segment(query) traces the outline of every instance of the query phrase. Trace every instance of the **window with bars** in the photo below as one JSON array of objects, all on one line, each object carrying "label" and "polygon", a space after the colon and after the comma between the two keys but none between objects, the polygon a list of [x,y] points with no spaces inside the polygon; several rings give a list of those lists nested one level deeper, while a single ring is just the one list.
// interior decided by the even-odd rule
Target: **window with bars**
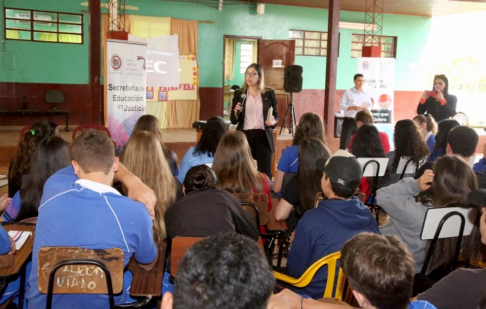
[{"label": "window with bars", "polygon": [[244,43],[240,44],[240,73],[245,73],[247,68],[252,62],[253,47],[251,43]]},{"label": "window with bars", "polygon": [[5,8],[5,38],[9,40],[37,41],[42,42],[51,42],[75,44],[83,44],[83,15],[58,12]]},{"label": "window with bars", "polygon": [[[382,49],[381,53],[381,57],[386,58],[396,58],[397,37],[393,36],[378,36],[380,45]],[[351,51],[351,58],[357,58],[362,56],[362,49],[364,41],[364,34],[352,34]]]},{"label": "window with bars", "polygon": [[296,44],[295,51],[295,55],[306,56],[318,56],[327,57],[327,49],[328,33],[326,32],[315,31],[299,30],[289,30],[289,38],[294,39]]}]

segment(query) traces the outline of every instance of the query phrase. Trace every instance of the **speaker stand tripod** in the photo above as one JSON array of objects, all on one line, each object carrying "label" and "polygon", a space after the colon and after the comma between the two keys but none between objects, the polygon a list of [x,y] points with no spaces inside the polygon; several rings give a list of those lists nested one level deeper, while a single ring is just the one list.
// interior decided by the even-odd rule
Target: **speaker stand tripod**
[{"label": "speaker stand tripod", "polygon": [[291,97],[290,102],[287,106],[287,107],[284,119],[279,135],[281,135],[283,130],[287,123],[289,132],[293,137],[294,131],[294,127],[296,127],[296,122],[295,107],[293,103],[293,93],[290,93]]}]

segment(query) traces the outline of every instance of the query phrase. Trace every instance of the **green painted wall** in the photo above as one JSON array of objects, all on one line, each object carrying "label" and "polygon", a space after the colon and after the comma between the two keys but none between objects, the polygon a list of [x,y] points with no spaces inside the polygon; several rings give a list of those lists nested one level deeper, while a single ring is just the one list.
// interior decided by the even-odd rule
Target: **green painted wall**
[{"label": "green painted wall", "polygon": [[[288,39],[288,29],[296,29],[326,31],[328,10],[274,5],[266,5],[265,15],[256,15],[254,5],[225,5],[223,11],[202,5],[154,0],[127,0],[125,4],[139,7],[139,11],[127,11],[136,15],[167,16],[184,19],[213,21],[213,24],[199,23],[199,59],[201,87],[223,87],[223,35],[260,36],[264,39]],[[88,15],[84,14],[85,43],[81,45],[29,42],[19,42],[8,40],[5,45],[7,51],[16,53],[17,70],[0,70],[0,81],[44,83],[88,83]],[[420,83],[422,52],[425,48],[432,19],[427,18],[398,15],[385,15],[383,35],[398,36],[396,71],[397,71],[396,90],[409,90],[424,89]],[[350,57],[351,34],[360,32],[340,29],[340,55],[338,61],[338,70],[337,89],[345,89],[352,86],[352,77],[355,73],[357,60]],[[304,89],[323,89],[325,84],[325,57],[310,57],[298,56],[295,63],[303,66]],[[5,0],[5,7],[24,8],[79,13],[87,8],[80,5],[81,0],[51,0],[42,2],[31,0],[22,1]],[[355,22],[364,22],[364,13],[342,11],[340,21]]]},{"label": "green painted wall", "polygon": [[[80,45],[76,44],[70,44],[6,40],[5,45],[5,51],[15,53],[16,61],[16,69],[12,70],[4,70],[0,69],[0,82],[44,83],[87,84],[89,80],[88,69],[88,14],[81,13],[81,10],[88,10],[79,4],[83,1],[63,0],[35,1],[27,1],[5,0],[5,8],[19,8],[82,14],[84,19],[84,44]],[[4,10],[0,7],[1,29],[1,34],[2,40],[4,35],[4,25],[3,20]]]}]

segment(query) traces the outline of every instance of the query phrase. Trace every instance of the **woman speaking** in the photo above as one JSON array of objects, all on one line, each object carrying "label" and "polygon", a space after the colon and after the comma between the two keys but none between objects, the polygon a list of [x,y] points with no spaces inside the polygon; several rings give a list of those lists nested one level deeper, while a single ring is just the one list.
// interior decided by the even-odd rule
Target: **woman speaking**
[{"label": "woman speaking", "polygon": [[417,114],[430,114],[438,122],[445,119],[448,119],[456,114],[456,108],[457,100],[456,96],[452,95],[448,93],[448,78],[443,74],[435,75],[434,79],[433,90],[431,91],[424,91],[423,95],[421,99],[417,108]]},{"label": "woman speaking", "polygon": [[271,180],[272,174],[271,168],[272,164],[272,155],[275,150],[274,147],[273,130],[278,120],[278,109],[276,96],[274,90],[264,87],[264,78],[262,66],[256,63],[252,63],[246,70],[245,75],[245,81],[241,89],[235,91],[232,107],[233,112],[230,119],[233,124],[237,124],[237,130],[242,130],[246,136],[250,147],[253,158],[257,161],[258,171],[267,174]]}]

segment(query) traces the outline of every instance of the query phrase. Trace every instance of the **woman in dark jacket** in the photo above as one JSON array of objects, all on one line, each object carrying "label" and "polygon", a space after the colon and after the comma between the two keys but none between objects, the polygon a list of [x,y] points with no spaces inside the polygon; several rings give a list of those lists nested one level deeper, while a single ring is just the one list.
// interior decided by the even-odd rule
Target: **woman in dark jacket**
[{"label": "woman in dark jacket", "polygon": [[435,76],[434,80],[433,91],[433,95],[429,97],[430,92],[424,91],[423,95],[421,99],[417,108],[417,114],[430,114],[438,122],[445,119],[448,119],[456,114],[457,97],[448,93],[448,79],[444,74],[440,74]]},{"label": "woman in dark jacket", "polygon": [[[235,91],[230,119],[233,124],[237,124],[237,130],[244,131],[251,149],[252,156],[257,162],[259,171],[266,174],[271,180],[272,174],[271,168],[272,162],[272,155],[275,150],[274,147],[273,130],[278,120],[278,106],[276,96],[274,90],[264,87],[264,80],[263,69],[260,64],[253,63],[247,69],[245,73],[245,82],[240,90]],[[271,108],[271,114],[268,113]]]}]

